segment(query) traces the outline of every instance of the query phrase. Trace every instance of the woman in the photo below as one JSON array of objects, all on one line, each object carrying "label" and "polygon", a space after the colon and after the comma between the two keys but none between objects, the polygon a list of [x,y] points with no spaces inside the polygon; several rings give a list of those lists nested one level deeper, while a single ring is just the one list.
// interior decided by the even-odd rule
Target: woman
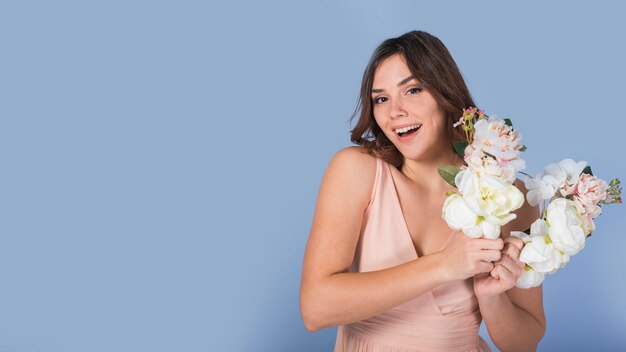
[{"label": "woman", "polygon": [[[364,73],[359,102],[360,117],[352,133],[352,141],[359,145],[342,149],[333,156],[323,177],[304,259],[301,286],[301,311],[306,328],[311,331],[338,325],[335,351],[491,351],[477,331],[483,318],[491,339],[503,351],[530,351],[536,348],[545,331],[541,286],[530,289],[519,289],[514,286],[525,265],[518,260],[522,241],[509,235],[511,230],[526,230],[539,215],[538,209],[526,204],[516,212],[518,218],[501,228],[502,237],[495,240],[472,238],[448,227],[441,215],[446,191],[454,189],[438,175],[437,167],[448,164],[463,165],[463,159],[454,152],[453,142],[464,139],[464,132],[453,127],[465,108],[475,105],[458,68],[448,51],[439,39],[423,31],[412,31],[399,37],[386,40],[376,49]],[[525,193],[523,183],[516,179],[515,185]]]}]

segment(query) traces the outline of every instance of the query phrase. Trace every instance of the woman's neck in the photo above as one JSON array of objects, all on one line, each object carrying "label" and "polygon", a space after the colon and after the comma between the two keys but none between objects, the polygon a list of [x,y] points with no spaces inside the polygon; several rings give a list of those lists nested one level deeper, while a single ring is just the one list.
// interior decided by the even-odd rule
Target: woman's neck
[{"label": "woman's neck", "polygon": [[421,188],[429,191],[438,192],[448,190],[451,186],[438,174],[438,166],[453,165],[459,166],[463,164],[463,158],[454,152],[443,154],[436,158],[431,158],[427,160],[411,160],[405,158],[400,171],[409,179]]}]

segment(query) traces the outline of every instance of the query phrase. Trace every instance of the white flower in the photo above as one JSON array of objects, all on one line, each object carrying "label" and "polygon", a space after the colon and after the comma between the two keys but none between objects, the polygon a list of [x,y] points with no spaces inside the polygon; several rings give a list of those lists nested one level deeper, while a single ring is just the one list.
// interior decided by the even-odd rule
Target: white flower
[{"label": "white flower", "polygon": [[548,175],[544,177],[543,173],[539,173],[533,178],[525,176],[524,181],[525,186],[528,190],[526,197],[528,202],[532,206],[536,206],[541,200],[546,199],[550,199],[556,192],[556,187],[554,186],[553,177]]},{"label": "white flower", "polygon": [[519,260],[527,264],[537,272],[551,274],[558,270],[566,261],[566,257],[556,250],[550,241],[550,237],[546,236],[531,236],[531,241],[525,245],[520,254]]},{"label": "white flower", "polygon": [[524,202],[524,196],[520,190],[499,177],[486,175],[480,176],[470,168],[459,172],[456,179],[458,190],[463,196],[468,207],[477,215],[483,217],[489,222],[500,225],[503,225],[514,219],[517,216],[511,212],[520,208]]},{"label": "white flower", "polygon": [[486,238],[494,239],[498,237],[500,233],[500,226],[486,222],[486,221],[476,214],[467,206],[463,197],[459,194],[454,194],[445,199],[442,214],[443,217],[451,228],[462,231],[469,236],[474,238],[478,238],[484,235]]},{"label": "white flower", "polygon": [[544,168],[544,170],[541,175],[544,180],[544,182],[549,184],[553,186],[557,189],[561,188],[565,183],[568,177],[567,173],[557,164],[547,164]]},{"label": "white flower", "polygon": [[[519,159],[520,149],[522,148],[521,139],[519,133],[506,124],[504,120],[496,119],[494,114],[491,119],[486,119],[480,120],[474,124],[475,131],[473,143],[477,149],[481,149],[495,157],[499,164],[506,166],[511,161]],[[521,166],[519,163],[517,166]]]},{"label": "white flower", "polygon": [[558,251],[556,251],[552,245],[547,243],[546,240],[547,236],[531,236],[531,242],[530,242],[524,246],[520,254],[519,260],[529,265],[536,271],[546,273],[550,273],[560,267],[561,261]]},{"label": "white flower", "polygon": [[535,270],[530,269],[528,270],[524,270],[521,276],[517,280],[515,285],[519,288],[525,288],[525,289],[539,286],[543,281],[545,277],[545,273],[535,271]]},{"label": "white flower", "polygon": [[[575,185],[579,182],[579,177],[585,167],[586,167],[587,163],[586,161],[581,161],[577,162],[571,159],[564,159],[557,165],[562,169],[566,176],[566,181],[568,185]],[[568,194],[563,194],[561,195],[565,196]]]},{"label": "white flower", "polygon": [[476,226],[468,229],[464,230],[465,233],[472,237],[476,238],[482,236],[489,239],[497,239],[500,235],[500,225],[487,221],[483,217],[478,217]]},{"label": "white flower", "polygon": [[564,197],[575,192],[575,187],[579,181],[579,176],[586,165],[587,161],[575,162],[571,159],[565,159],[557,164],[549,164],[544,167],[544,171],[538,174],[533,178],[526,176],[524,181],[525,186],[528,190],[527,199],[530,205],[535,206],[542,200],[551,198],[559,191],[560,195]]},{"label": "white flower", "polygon": [[549,227],[549,235],[554,247],[564,253],[569,255],[573,255],[577,253],[584,247],[586,234],[585,235],[583,220],[574,202],[565,198],[558,198],[551,201],[547,208],[547,215],[546,219]]},{"label": "white flower", "polygon": [[[464,232],[476,226],[478,216],[474,213],[466,206],[462,196],[458,194],[452,194],[446,198],[442,211],[442,215],[450,227],[457,230],[463,230]],[[471,237],[481,237],[479,235]]]},{"label": "white flower", "polygon": [[479,175],[487,175],[501,177],[511,184],[516,180],[516,172],[525,168],[525,161],[521,159],[512,160],[505,165],[501,164],[496,160],[484,153],[482,149],[477,149],[475,145],[471,144],[465,148],[465,160],[470,168],[474,169]]},{"label": "white flower", "polygon": [[537,219],[531,226],[531,234],[527,243],[526,241],[518,259],[531,267],[536,271],[544,273],[553,273],[560,267],[563,261],[561,253],[554,248],[548,235],[549,231],[548,227],[545,221],[541,219]]},{"label": "white flower", "polygon": [[464,232],[471,236],[476,236],[480,237],[480,233],[486,237],[492,239],[497,238],[500,234],[500,226],[501,226],[516,218],[516,215],[510,212],[520,208],[523,204],[524,198],[522,193],[517,188],[501,178],[487,175],[479,175],[474,169],[469,168],[460,171],[456,176],[455,182],[466,207],[477,216],[477,221],[475,227],[469,228],[464,228]]}]

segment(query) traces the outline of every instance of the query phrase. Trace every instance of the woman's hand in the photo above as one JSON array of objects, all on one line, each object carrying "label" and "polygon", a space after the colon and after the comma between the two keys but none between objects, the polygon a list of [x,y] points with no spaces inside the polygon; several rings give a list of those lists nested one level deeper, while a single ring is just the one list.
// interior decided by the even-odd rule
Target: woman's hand
[{"label": "woman's hand", "polygon": [[508,236],[504,241],[504,247],[502,250],[502,255],[500,259],[494,262],[494,268],[488,273],[481,273],[474,276],[474,292],[479,299],[488,298],[502,293],[515,286],[517,279],[522,275],[525,264],[519,260],[519,256],[524,244],[522,240],[516,237]]},{"label": "woman's hand", "polygon": [[501,237],[494,240],[483,238],[473,238],[457,231],[452,234],[453,237],[446,247],[439,252],[444,258],[443,262],[446,266],[446,279],[451,281],[454,280],[463,280],[483,272],[487,275],[494,269],[494,262],[500,260],[504,242]]}]

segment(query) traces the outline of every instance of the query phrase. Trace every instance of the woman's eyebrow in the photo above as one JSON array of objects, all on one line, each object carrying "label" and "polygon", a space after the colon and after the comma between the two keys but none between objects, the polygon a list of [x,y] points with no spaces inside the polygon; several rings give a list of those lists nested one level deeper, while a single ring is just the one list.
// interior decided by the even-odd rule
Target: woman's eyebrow
[{"label": "woman's eyebrow", "polygon": [[[397,86],[399,87],[416,78],[413,76],[409,76],[398,83]],[[372,93],[380,93],[384,91],[381,89],[372,89]]]}]

